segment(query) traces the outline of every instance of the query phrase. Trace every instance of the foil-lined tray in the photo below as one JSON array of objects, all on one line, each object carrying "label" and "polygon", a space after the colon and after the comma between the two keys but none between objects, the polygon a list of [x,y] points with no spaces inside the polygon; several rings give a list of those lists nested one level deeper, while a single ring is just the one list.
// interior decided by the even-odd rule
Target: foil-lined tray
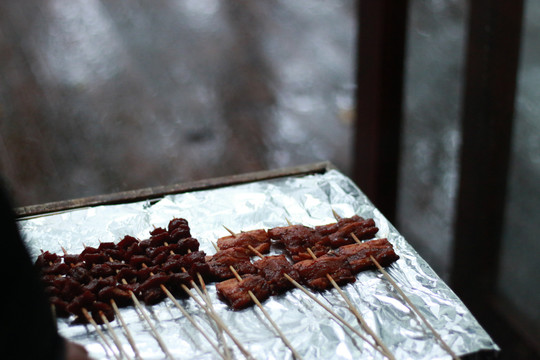
[{"label": "foil-lined tray", "polygon": [[[344,218],[357,214],[366,218],[373,218],[379,228],[377,238],[388,237],[400,259],[386,270],[456,354],[461,355],[486,351],[496,353],[499,348],[458,298],[375,207],[352,181],[337,170],[331,170],[323,174],[281,178],[208,190],[166,196],[158,201],[99,206],[21,220],[19,224],[25,241],[35,258],[45,249],[62,255],[62,247],[70,253],[80,253],[85,246],[98,246],[99,242],[118,241],[126,234],[145,239],[154,227],[165,227],[173,217],[188,219],[192,235],[199,240],[202,250],[210,255],[216,252],[211,242],[229,234],[224,226],[236,232],[287,225],[287,219],[293,223],[314,226],[335,222],[332,209]],[[450,355],[440,346],[432,332],[416,317],[389,282],[380,272],[374,270],[358,273],[356,282],[342,287],[366,321],[397,359],[450,359]],[[272,297],[263,303],[265,309],[303,359],[384,359],[382,355],[352,332],[334,320],[329,313],[297,288],[281,296]],[[257,359],[292,359],[292,354],[258,308],[254,307],[239,311],[232,311],[217,298],[214,285],[210,284],[208,289],[216,311],[243,346]],[[158,304],[144,307],[170,353],[177,359],[214,359],[220,357],[206,340],[173,304],[171,300],[167,299]],[[132,306],[120,309],[143,359],[162,359],[166,358],[148,325]],[[85,346],[94,359],[115,359],[92,325],[72,325],[69,320],[59,319],[58,326],[62,335]],[[333,290],[313,294],[361,332],[362,328],[337,291]],[[180,303],[218,344],[219,336],[214,324],[193,299],[180,299]],[[133,352],[118,320],[111,323],[128,357],[133,358]],[[245,357],[228,337],[226,342],[235,360]],[[102,325],[102,332],[109,338],[109,330]]]}]

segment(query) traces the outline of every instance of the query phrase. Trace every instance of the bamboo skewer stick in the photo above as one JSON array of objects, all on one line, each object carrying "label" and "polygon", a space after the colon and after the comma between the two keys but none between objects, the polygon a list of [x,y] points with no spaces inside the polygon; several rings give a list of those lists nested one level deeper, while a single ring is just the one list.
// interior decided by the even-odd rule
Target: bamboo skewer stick
[{"label": "bamboo skewer stick", "polygon": [[113,350],[109,342],[97,324],[94,320],[89,313],[86,308],[81,308],[82,312],[85,317],[89,323],[91,323],[95,329],[98,335],[102,340],[106,346],[106,350],[107,352],[107,348],[111,351],[117,360],[121,360],[121,359],[117,353]]},{"label": "bamboo skewer stick", "polygon": [[[115,314],[118,318],[130,345],[131,346],[136,358],[142,360],[142,358],[136,346],[135,342],[127,325],[124,320],[116,303],[114,299],[111,299],[110,302]],[[109,261],[113,261],[113,259],[109,257]],[[115,333],[113,332],[112,327],[109,328],[112,330],[111,334]],[[122,279],[124,283],[126,281]],[[115,334],[113,336],[112,334],[114,340],[114,338]]]},{"label": "bamboo skewer stick", "polygon": [[[129,292],[136,308],[146,321],[150,327],[153,334],[162,350],[168,358],[173,359],[172,355],[142,306],[134,293],[130,290]],[[220,352],[218,348],[204,332],[204,331],[181,306],[170,292],[166,289],[164,285],[160,286],[165,293],[190,321],[203,335],[209,342],[222,358],[226,360],[230,358],[230,354],[226,357]],[[120,314],[120,312],[116,304],[112,298],[111,300],[111,304],[115,312],[118,316],[126,333],[129,342],[132,347],[137,358],[141,359],[140,355],[137,349],[134,341],[127,327]],[[119,357],[113,350],[103,333],[99,328],[86,309],[82,309],[88,321],[93,324],[101,338],[117,358]],[[111,335],[115,343],[118,347],[119,352],[127,357],[116,335],[109,322],[107,321],[106,323],[111,331]],[[122,279],[123,284],[127,284],[126,279]],[[62,247],[65,255],[68,252]],[[225,348],[228,353],[228,349],[225,344]],[[203,278],[199,276],[200,282]],[[203,299],[206,297],[201,294]],[[193,280],[192,284],[196,286]],[[104,318],[104,314],[100,314]],[[85,244],[82,245],[86,248]]]},{"label": "bamboo skewer stick", "polygon": [[[149,326],[154,336],[160,347],[167,357],[171,359],[175,359],[174,358],[168,349],[165,343],[146,312],[134,293],[130,290],[129,292],[131,296],[137,310],[143,317]],[[122,279],[123,283],[127,284],[126,279]]]},{"label": "bamboo skewer stick", "polygon": [[[136,346],[135,342],[127,325],[124,320],[116,303],[114,299],[110,299],[111,306],[114,310],[115,314],[118,318],[130,345],[131,346],[136,358],[138,359],[142,359],[138,350]],[[114,261],[113,260],[110,256],[109,259],[110,261]]]},{"label": "bamboo skewer stick", "polygon": [[[414,304],[410,299],[403,291],[400,286],[396,283],[388,273],[373,256],[370,255],[370,258],[377,268],[396,290],[405,302],[409,307],[421,320],[430,330],[433,333],[437,340],[444,350],[448,352],[451,357],[455,360],[460,359],[450,347],[442,338],[441,336],[433,327],[425,317]],[[362,243],[354,233],[351,233],[351,236],[358,245]],[[334,216],[338,221],[341,217],[332,209]]]},{"label": "bamboo skewer stick", "polygon": [[[363,318],[354,305],[348,298],[330,275],[326,274],[327,278],[336,289],[346,302],[350,311],[351,311],[359,321],[361,325],[368,334],[374,339],[376,343],[380,348],[375,348],[378,350],[384,355],[390,359],[393,360],[396,358],[394,356],[391,352],[382,341],[368,325]],[[317,259],[315,255],[308,247],[307,251],[313,259]],[[289,226],[293,225],[287,217],[286,220]]]},{"label": "bamboo skewer stick", "polygon": [[109,333],[110,333],[114,343],[116,344],[116,346],[120,352],[121,355],[129,360],[130,358],[125,351],[114,329],[102,311],[99,311],[100,318],[102,319],[103,323],[107,326]]},{"label": "bamboo skewer stick", "polygon": [[[199,301],[196,297],[187,286],[183,285],[181,286],[188,295],[199,305],[216,324],[220,330],[225,332],[231,339],[239,349],[246,358],[250,359],[254,359],[252,355],[245,348],[226,326],[212,306],[210,298],[207,292],[203,293],[193,280],[191,283],[193,287],[206,304],[205,306],[200,300]],[[228,349],[223,337],[222,337],[225,350],[227,358],[230,358],[230,354],[228,353]],[[206,288],[204,281],[199,273],[197,273],[200,282],[202,287]],[[186,269],[181,269],[185,272],[187,272]]]},{"label": "bamboo skewer stick", "polygon": [[[343,318],[323,303],[310,293],[307,289],[297,282],[287,274],[283,274],[285,278],[289,281],[296,287],[302,291],[307,295],[319,305],[328,312],[334,317],[336,321],[340,322],[352,331],[363,340],[370,345],[376,350],[380,352],[381,351],[376,344],[372,342],[359,332],[349,323]],[[247,247],[256,254],[260,259],[264,258],[264,255],[262,254],[250,245]]]},{"label": "bamboo skewer stick", "polygon": [[338,322],[342,324],[367,343],[377,351],[381,352],[382,354],[386,356],[378,347],[377,345],[361,333],[353,326],[342,317],[334,311],[328,306],[315,297],[311,292],[287,274],[283,274],[285,278],[291,282],[295,287],[299,289],[307,295],[310,299],[314,301],[331,315]]},{"label": "bamboo skewer stick", "polygon": [[[284,277],[292,283],[296,287],[302,291],[306,294],[319,305],[324,309],[330,313],[338,322],[340,322],[369,344],[377,350],[379,350],[376,344],[372,342],[359,332],[349,323],[346,320],[336,313],[323,303],[321,302],[308,291],[307,289],[297,282],[287,274],[284,274]],[[264,258],[264,255],[259,252],[254,248],[250,245],[247,247],[256,254],[260,259]]]},{"label": "bamboo skewer stick", "polygon": [[135,342],[127,325],[124,320],[118,307],[114,299],[111,299],[111,306],[112,306],[116,316],[117,316],[125,333],[125,335],[129,342],[131,347],[134,352],[136,360],[137,359],[142,360],[142,358],[138,350]]},{"label": "bamboo skewer stick", "polygon": [[135,295],[131,290],[130,294],[136,307],[139,312],[143,317],[148,324],[150,328],[160,347],[167,357],[171,359],[175,359],[169,351],[166,345],[146,312]]},{"label": "bamboo skewer stick", "polygon": [[[173,303],[190,322],[203,336],[223,359],[226,360],[230,359],[230,354],[228,354],[228,349],[225,343],[224,344],[225,354],[222,354],[218,347],[209,337],[202,328],[195,321],[189,314],[180,304],[168,289],[162,284],[160,286],[162,290]],[[205,298],[200,291],[196,283],[191,279],[191,285],[196,289],[199,294],[203,299]],[[199,273],[197,273],[202,286],[205,284],[202,278]],[[183,273],[187,273],[187,269],[182,268]],[[168,243],[166,242],[163,244],[168,245]],[[170,254],[174,254],[172,250]],[[147,266],[144,263],[143,266]],[[209,295],[206,293],[207,297]]]},{"label": "bamboo skewer stick", "polygon": [[[219,328],[226,332],[227,334],[233,341],[244,355],[249,359],[254,359],[252,355],[248,352],[230,331],[216,313],[209,309],[209,307],[203,305],[190,290],[187,286],[182,285],[182,287],[190,297],[194,299],[201,308],[215,321]],[[139,312],[147,322],[151,329],[153,334],[161,348],[168,358],[173,359],[163,340],[152,323],[150,319],[134,293],[130,290],[129,292],[137,309]],[[205,302],[210,302],[208,294],[204,295],[193,280],[192,284],[198,293]],[[170,299],[176,304],[180,305],[171,293]],[[224,357],[224,355],[216,347],[215,348],[220,356]],[[162,285],[162,289],[168,295],[169,291]],[[201,284],[204,284],[202,277],[198,273]],[[180,306],[176,306],[183,312],[186,310]],[[228,352],[227,344],[224,344],[225,351]],[[225,359],[229,359],[231,354],[229,354]],[[124,278],[122,283],[127,284]],[[203,332],[203,336],[208,339],[207,337]],[[210,342],[211,345],[216,345],[212,342]],[[187,271],[184,268],[183,271]]]},{"label": "bamboo skewer stick", "polygon": [[[182,285],[183,290],[196,301],[199,306],[204,309],[207,314],[215,321],[219,328],[224,330],[238,347],[243,354],[249,359],[253,359],[253,357],[242,345],[230,331],[219,317],[217,314],[211,313],[212,311],[201,303],[194,295],[186,285]],[[143,317],[149,325],[151,330],[159,345],[167,357],[173,359],[173,357],[159,334],[134,293],[130,290],[129,292],[133,300],[134,305],[138,311]],[[192,284],[201,297],[205,302],[209,302],[209,298],[203,295],[193,280]],[[226,344],[224,344],[226,351],[228,350]],[[127,284],[124,278],[122,283]],[[223,355],[218,350],[218,354]],[[84,243],[83,247],[87,247]],[[203,280],[201,276],[199,280]],[[230,358],[230,353],[228,358]]]},{"label": "bamboo skewer stick", "polygon": [[[251,290],[248,290],[248,294],[252,300],[257,306],[270,323],[274,329],[278,334],[278,335],[291,352],[294,358],[298,360],[301,360],[302,358],[289,341],[279,327],[273,320],[268,312],[264,308],[261,303],[253,293]],[[235,276],[240,284],[243,280],[232,265],[228,267]],[[225,227],[233,236],[237,235],[229,229]],[[212,243],[216,250],[219,250],[217,246],[213,243]]]},{"label": "bamboo skewer stick", "polygon": [[[258,299],[251,290],[248,290],[248,293],[253,302],[257,305],[264,315],[274,328],[282,340],[292,353],[294,358],[298,360],[301,360],[302,358],[298,352],[297,352],[276,323],[273,320],[268,312],[264,308]],[[243,282],[241,277],[231,265],[230,269],[233,273],[239,282]]]},{"label": "bamboo skewer stick", "polygon": [[[202,291],[193,280],[192,285],[197,293],[205,303],[209,310],[217,316],[217,314],[212,304],[212,302],[205,285],[201,275],[198,272],[197,274],[201,283]],[[223,355],[226,360],[231,359],[231,355],[224,336],[223,335],[224,330],[222,328],[219,323],[214,321],[217,327],[219,337],[224,349],[224,353]]]},{"label": "bamboo skewer stick", "polygon": [[[217,352],[222,358],[223,355],[215,344],[208,336],[202,328],[195,321],[180,304],[168,289],[162,284],[160,286],[161,289],[166,295],[181,312],[196,329],[200,331],[203,336]],[[148,267],[143,262],[142,267]],[[185,272],[187,270],[181,269]],[[192,284],[195,285],[194,283],[192,280]],[[153,275],[152,271],[150,274]]]},{"label": "bamboo skewer stick", "polygon": [[194,299],[199,306],[218,324],[233,341],[237,346],[246,358],[250,359],[254,359],[253,357],[244,347],[232,333],[225,324],[218,314],[213,312],[196,297],[186,285],[182,285],[182,287],[190,297]]},{"label": "bamboo skewer stick", "polygon": [[[371,328],[367,323],[356,307],[351,301],[341,288],[335,281],[330,274],[326,274],[327,278],[330,282],[347,304],[349,309],[358,320],[363,329],[373,338],[378,346],[382,349],[382,353],[391,360],[396,360],[392,353],[380,338]],[[306,248],[311,257],[315,260],[317,258],[310,248]]]},{"label": "bamboo skewer stick", "polygon": [[[338,292],[343,298],[347,304],[350,310],[355,316],[359,321],[361,325],[368,334],[374,339],[377,344],[382,350],[381,352],[387,357],[392,360],[396,359],[395,358],[391,351],[387,347],[382,341],[368,325],[363,318],[354,305],[348,298],[330,275],[326,274],[328,279]],[[307,251],[313,259],[317,259],[315,255],[308,247]],[[290,220],[286,218],[287,223],[291,226],[293,225]]]},{"label": "bamboo skewer stick", "polygon": [[[84,316],[88,322],[92,324],[99,336],[113,354],[117,359],[119,359],[118,355],[113,351],[112,347],[99,327],[88,311],[84,306],[81,310]],[[116,345],[121,355],[124,353],[123,348],[115,341],[115,345]],[[56,316],[55,312],[55,306],[51,305],[53,312],[53,316]],[[68,254],[66,250],[62,245],[61,248],[64,254]],[[103,319],[105,317],[100,311],[100,315]],[[48,265],[52,265],[51,261]],[[107,349],[105,348],[105,349],[107,353]],[[113,337],[113,341],[115,340]]]},{"label": "bamboo skewer stick", "polygon": [[[214,308],[210,297],[207,291],[206,286],[202,277],[199,272],[197,274],[198,278],[202,288],[202,292],[196,283],[192,280],[191,284],[198,294],[203,300],[206,304],[211,312],[216,313]],[[223,356],[225,360],[231,359],[231,355],[223,334],[223,330],[220,325],[220,324],[216,322],[216,325],[218,329],[218,335],[223,346],[224,352]],[[183,271],[187,271],[184,268]]]},{"label": "bamboo skewer stick", "polygon": [[203,336],[219,355],[225,360],[225,356],[221,352],[218,347],[208,336],[202,328],[193,318],[180,304],[168,289],[163,285],[161,285],[161,288],[174,304],[181,312],[190,322]]},{"label": "bamboo skewer stick", "polygon": [[[162,290],[173,303],[182,313],[201,333],[205,338],[218,353],[222,357],[226,360],[230,359],[230,355],[227,347],[224,341],[222,342],[224,343],[225,355],[222,354],[217,347],[204,331],[185,310],[177,301],[176,299],[164,285],[160,285]],[[200,292],[195,282],[191,279],[191,284],[198,292],[203,299],[205,298]],[[199,273],[199,279],[204,286],[204,283],[202,278]],[[143,262],[142,267],[148,267]],[[187,273],[186,269],[182,268],[182,271]],[[168,245],[168,243],[164,241],[164,245]],[[171,254],[175,254],[172,252],[171,250]]]},{"label": "bamboo skewer stick", "polygon": [[224,229],[228,231],[233,237],[235,237],[238,235],[230,229],[224,225],[222,225]]},{"label": "bamboo skewer stick", "polygon": [[[215,312],[209,295],[204,280],[198,271],[196,274],[203,291],[202,293],[194,280],[191,280],[191,284],[196,291],[199,295],[205,302],[211,311]],[[223,335],[223,329],[216,323],[218,330],[218,336],[223,346],[224,351],[223,355],[215,346],[215,349],[221,357],[225,360],[231,360],[231,355],[225,339]],[[172,299],[174,298],[170,296],[169,297],[176,306],[177,302],[176,299]],[[209,340],[207,336],[203,331],[199,330],[207,340]],[[182,272],[187,273],[186,269],[182,267]],[[177,306],[183,314],[185,310],[181,309]],[[188,249],[188,253],[192,253],[190,249]],[[171,255],[175,253],[172,250]],[[168,245],[168,243],[166,242],[163,244]],[[168,291],[165,292],[168,293]]]},{"label": "bamboo skewer stick", "polygon": [[[168,349],[166,345],[149,317],[141,304],[137,298],[133,291],[129,290],[129,293],[137,310],[143,317],[149,326],[154,337],[158,343],[158,344],[166,356],[171,359],[175,359],[174,358]],[[121,279],[123,284],[127,284],[127,281],[125,279]]]},{"label": "bamboo skewer stick", "polygon": [[383,275],[392,285],[400,295],[413,311],[430,330],[434,335],[439,342],[442,347],[450,354],[453,359],[460,359],[449,346],[442,338],[440,334],[436,331],[425,317],[413,303],[410,299],[384,269],[374,257],[370,255],[372,262],[376,265],[378,269]]}]

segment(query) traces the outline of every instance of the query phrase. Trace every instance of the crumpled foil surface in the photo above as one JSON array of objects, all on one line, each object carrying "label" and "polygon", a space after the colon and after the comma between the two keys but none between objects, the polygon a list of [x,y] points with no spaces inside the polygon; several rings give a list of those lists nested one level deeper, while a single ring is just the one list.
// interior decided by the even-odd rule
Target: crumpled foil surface
[{"label": "crumpled foil surface", "polygon": [[[224,226],[236,232],[287,225],[287,221],[312,226],[335,222],[332,209],[345,218],[357,214],[366,218],[373,218],[379,228],[378,238],[387,237],[401,259],[386,269],[456,354],[463,355],[484,350],[499,351],[498,347],[459,299],[410,245],[373,205],[351,180],[338,171],[332,170],[324,174],[282,178],[215,189],[167,196],[156,202],[141,202],[118,205],[97,206],[19,221],[23,236],[33,256],[37,257],[42,249],[62,254],[62,247],[70,253],[80,253],[85,246],[98,246],[99,242],[118,241],[128,234],[145,240],[153,227],[165,227],[173,217],[182,217],[189,221],[192,236],[199,240],[202,250],[210,255],[216,252],[211,242],[229,234]],[[356,282],[343,286],[343,290],[353,302],[368,324],[378,335],[397,359],[447,359],[452,358],[437,342],[435,337],[407,306],[393,287],[376,269],[358,274]],[[352,332],[334,320],[330,314],[300,290],[295,289],[281,296],[271,297],[262,305],[303,359],[384,359],[382,355]],[[208,289],[216,310],[234,335],[256,359],[292,359],[292,354],[257,306],[240,311],[232,311],[217,298],[214,285],[210,284]],[[214,359],[220,357],[200,333],[182,314],[171,300],[167,299],[156,305],[144,307],[170,353],[177,359]],[[166,359],[148,324],[132,306],[120,309],[143,359]],[[62,335],[85,346],[94,359],[116,358],[92,325],[71,325],[70,320],[58,319],[58,326]],[[363,333],[362,329],[337,291],[334,289],[314,295]],[[180,303],[215,342],[220,343],[215,325],[193,299],[179,299]],[[135,357],[119,321],[115,320],[111,324],[129,358]],[[225,339],[234,359],[245,358],[230,339]],[[112,349],[117,352],[109,328],[100,326]]]}]

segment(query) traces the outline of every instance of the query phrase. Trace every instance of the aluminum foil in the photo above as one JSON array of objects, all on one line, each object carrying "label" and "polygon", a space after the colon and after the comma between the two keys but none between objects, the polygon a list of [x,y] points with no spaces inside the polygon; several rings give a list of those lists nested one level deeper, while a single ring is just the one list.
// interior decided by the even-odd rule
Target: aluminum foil
[{"label": "aluminum foil", "polygon": [[[142,202],[86,208],[19,221],[23,236],[33,256],[37,257],[42,249],[62,254],[62,247],[71,253],[79,253],[85,246],[98,246],[100,241],[117,241],[128,234],[144,240],[154,226],[166,226],[173,217],[182,217],[188,220],[193,238],[197,238],[206,254],[216,253],[212,243],[228,233],[224,226],[236,231],[287,226],[287,221],[312,226],[335,222],[332,209],[345,218],[355,214],[374,219],[379,229],[378,237],[388,237],[400,259],[387,269],[389,273],[456,354],[463,355],[484,350],[499,351],[497,346],[459,299],[366,197],[351,180],[338,171],[333,170],[324,174],[283,178],[215,189],[167,196],[156,202]],[[344,286],[343,290],[352,301],[366,321],[397,359],[450,359],[450,355],[438,344],[435,337],[404,303],[396,291],[379,271],[360,272],[355,283]],[[272,297],[263,303],[265,309],[303,359],[383,359],[382,355],[348,329],[336,322],[328,312],[297,288],[281,296]],[[240,311],[232,311],[217,298],[214,285],[209,284],[208,289],[215,308],[232,333],[256,359],[292,359],[292,353],[256,306]],[[168,298],[157,305],[144,307],[172,357],[180,359],[214,359],[220,357],[202,335],[171,302]],[[162,359],[167,358],[148,325],[133,306],[120,309],[143,359]],[[116,358],[92,325],[71,325],[69,320],[58,319],[60,333],[73,341],[83,344],[94,359]],[[362,333],[361,327],[336,289],[315,295]],[[219,336],[214,324],[193,299],[181,299],[180,303],[214,341],[219,344]],[[134,354],[118,320],[110,324],[130,359]],[[232,341],[226,337],[226,343],[235,359],[245,358]],[[116,351],[110,329],[101,325],[101,330],[111,347]]]}]

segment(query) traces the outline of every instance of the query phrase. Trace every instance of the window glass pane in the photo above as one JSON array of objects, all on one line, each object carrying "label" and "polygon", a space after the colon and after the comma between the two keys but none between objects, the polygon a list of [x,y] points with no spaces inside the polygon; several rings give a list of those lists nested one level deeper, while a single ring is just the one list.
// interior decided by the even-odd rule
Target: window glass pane
[{"label": "window glass pane", "polygon": [[350,0],[321,2],[280,0],[269,2],[203,0],[117,2],[113,1],[30,0],[0,2],[0,170],[13,188],[19,206],[273,168],[329,160],[348,172],[352,119],[356,22],[355,2]]},{"label": "window glass pane", "polygon": [[540,38],[540,3],[536,1],[525,1],[524,22],[516,104],[516,108],[508,191],[508,195],[502,249],[502,255],[499,274],[499,291],[523,316],[540,329],[540,292],[536,289],[540,281],[540,263],[538,259],[540,252],[539,230],[540,218],[540,52],[539,42]]},{"label": "window glass pane", "polygon": [[410,2],[410,7],[406,65],[405,104],[402,156],[398,209],[398,224],[400,230],[419,252],[435,269],[443,278],[447,279],[450,263],[454,204],[456,188],[458,159],[460,106],[461,106],[466,13],[467,5],[466,1],[437,1],[415,0]]}]

